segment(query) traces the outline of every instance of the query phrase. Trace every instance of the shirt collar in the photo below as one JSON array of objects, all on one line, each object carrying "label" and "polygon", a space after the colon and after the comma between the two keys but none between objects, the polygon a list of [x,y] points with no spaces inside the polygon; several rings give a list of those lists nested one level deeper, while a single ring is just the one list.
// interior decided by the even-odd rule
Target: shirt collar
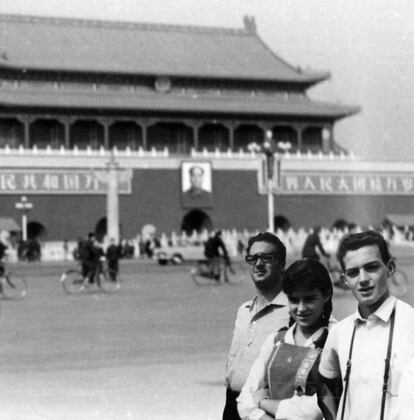
[{"label": "shirt collar", "polygon": [[[328,327],[324,326],[322,327],[321,327],[310,336],[306,341],[304,347],[315,347],[315,342],[320,338],[323,333]],[[297,325],[296,321],[288,330],[285,337],[285,342],[292,344],[295,344],[294,336],[294,332],[297,326]]]},{"label": "shirt collar", "polygon": [[[396,297],[391,295],[381,304],[381,306],[369,317],[375,317],[386,323],[388,322],[390,318],[397,301]],[[363,322],[367,320],[361,317],[358,307],[353,316],[354,320],[359,320]]]},{"label": "shirt collar", "polygon": [[[288,300],[286,295],[285,295],[282,291],[277,294],[273,300],[266,305],[266,306],[270,306],[270,305],[274,306],[283,307],[288,305]],[[257,296],[255,296],[252,300],[247,302],[245,306],[245,307],[250,309],[251,310],[253,309],[257,301]]]}]

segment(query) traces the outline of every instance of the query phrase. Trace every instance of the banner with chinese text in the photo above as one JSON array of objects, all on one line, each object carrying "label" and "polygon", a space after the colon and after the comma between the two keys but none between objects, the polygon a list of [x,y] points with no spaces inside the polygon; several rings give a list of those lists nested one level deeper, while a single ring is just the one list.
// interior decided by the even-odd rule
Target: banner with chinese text
[{"label": "banner with chinese text", "polygon": [[280,189],[275,188],[275,193],[284,194],[314,194],[337,195],[414,195],[414,172],[406,173],[352,172],[333,172],[307,173],[295,171],[282,172]]},{"label": "banner with chinese text", "polygon": [[[103,169],[86,170],[67,170],[45,169],[0,169],[0,194],[106,194],[107,190],[107,182],[108,172]],[[118,176],[118,191],[122,194],[131,194],[131,186],[132,170],[119,170],[117,174]]]}]

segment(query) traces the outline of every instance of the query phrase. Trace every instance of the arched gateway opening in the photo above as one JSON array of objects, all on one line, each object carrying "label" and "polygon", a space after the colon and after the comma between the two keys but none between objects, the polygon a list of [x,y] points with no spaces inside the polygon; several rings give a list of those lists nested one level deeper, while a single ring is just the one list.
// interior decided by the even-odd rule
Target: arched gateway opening
[{"label": "arched gateway opening", "polygon": [[47,233],[46,229],[44,225],[40,223],[35,221],[32,221],[27,224],[27,238],[30,240],[34,240],[43,239],[45,238]]},{"label": "arched gateway opening", "polygon": [[[107,223],[107,219],[108,218],[104,217],[99,220],[95,226],[95,231],[94,231],[96,238],[99,242],[102,242],[107,234],[107,227],[108,229]],[[123,225],[119,224],[119,235],[121,239],[122,237],[122,226]]]},{"label": "arched gateway opening", "polygon": [[285,232],[291,227],[291,223],[290,222],[285,216],[281,215],[276,215],[274,218],[274,224],[275,232],[278,228],[279,229]]},{"label": "arched gateway opening", "polygon": [[184,231],[188,235],[192,235],[193,231],[200,232],[206,229],[209,231],[212,230],[212,223],[210,218],[203,210],[195,209],[188,212],[183,218],[181,225],[181,231]]}]

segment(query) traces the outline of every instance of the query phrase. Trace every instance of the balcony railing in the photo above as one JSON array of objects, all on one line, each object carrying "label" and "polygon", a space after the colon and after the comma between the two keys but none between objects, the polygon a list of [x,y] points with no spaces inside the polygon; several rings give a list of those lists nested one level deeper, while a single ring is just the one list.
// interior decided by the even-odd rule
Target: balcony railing
[{"label": "balcony railing", "polygon": [[[88,147],[84,149],[80,149],[75,146],[69,149],[62,146],[56,149],[49,146],[45,148],[38,148],[34,146],[30,148],[25,148],[21,146],[17,148],[12,148],[7,145],[0,149],[0,155],[40,156],[85,156],[102,157],[109,156],[113,153],[115,156],[124,157],[149,158],[153,157],[160,158],[178,157],[178,155],[171,153],[167,147],[160,149],[151,148],[149,151],[142,148],[135,150],[128,148],[120,150],[115,147],[111,150],[103,148],[95,149]],[[240,158],[244,159],[249,158],[257,158],[262,155],[259,151],[253,150],[248,151],[241,149],[237,151],[229,149],[225,151],[217,149],[213,150],[204,149],[200,151],[191,148],[190,156],[193,158],[228,158],[235,159]],[[286,159],[328,160],[354,160],[355,156],[353,153],[347,154],[341,151],[338,155],[331,152],[328,154],[324,154],[320,151],[316,153],[308,152],[302,154],[299,150],[294,153],[285,152],[283,156]],[[183,155],[183,157],[188,157],[188,155]]]}]

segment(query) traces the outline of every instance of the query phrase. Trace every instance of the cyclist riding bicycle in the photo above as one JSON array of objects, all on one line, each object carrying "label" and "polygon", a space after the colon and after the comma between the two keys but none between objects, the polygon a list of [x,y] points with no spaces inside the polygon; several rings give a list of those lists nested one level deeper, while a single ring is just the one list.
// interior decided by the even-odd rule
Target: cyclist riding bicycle
[{"label": "cyclist riding bicycle", "polygon": [[79,245],[79,258],[81,262],[82,269],[82,273],[85,283],[93,284],[94,280],[95,274],[100,267],[101,263],[101,259],[104,255],[103,251],[95,237],[94,233],[88,233],[88,239]]},{"label": "cyclist riding bicycle", "polygon": [[225,245],[222,239],[222,232],[219,230],[211,237],[206,241],[204,250],[204,254],[208,261],[215,280],[218,281],[220,280],[220,268],[222,263],[222,259],[228,260],[228,253]]},{"label": "cyclist riding bicycle", "polygon": [[324,256],[328,258],[331,256],[325,251],[321,242],[320,236],[321,228],[320,226],[315,226],[312,233],[310,233],[306,239],[302,249],[302,258],[308,257],[314,259],[319,260],[320,258],[318,251]]}]

